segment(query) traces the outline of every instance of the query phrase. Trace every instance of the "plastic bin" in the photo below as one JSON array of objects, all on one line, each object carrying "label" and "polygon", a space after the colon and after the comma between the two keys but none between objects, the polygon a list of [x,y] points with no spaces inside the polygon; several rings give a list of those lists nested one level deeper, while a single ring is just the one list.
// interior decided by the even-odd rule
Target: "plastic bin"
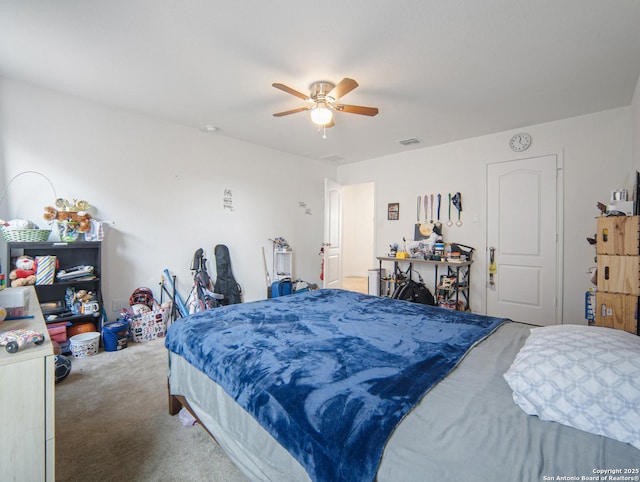
[{"label": "plastic bin", "polygon": [[97,355],[99,347],[100,333],[96,332],[88,332],[75,335],[70,338],[70,345],[72,354],[76,358],[84,358],[88,356]]},{"label": "plastic bin", "polygon": [[0,291],[0,306],[4,307],[7,313],[6,318],[19,318],[27,315],[29,299],[29,287],[12,287]]},{"label": "plastic bin", "polygon": [[121,350],[127,347],[127,337],[129,325],[128,321],[117,321],[103,325],[102,333],[103,339],[104,349],[109,352]]},{"label": "plastic bin", "polygon": [[62,343],[68,340],[67,333],[67,326],[71,325],[71,323],[65,322],[57,323],[47,325],[47,327],[51,340]]}]

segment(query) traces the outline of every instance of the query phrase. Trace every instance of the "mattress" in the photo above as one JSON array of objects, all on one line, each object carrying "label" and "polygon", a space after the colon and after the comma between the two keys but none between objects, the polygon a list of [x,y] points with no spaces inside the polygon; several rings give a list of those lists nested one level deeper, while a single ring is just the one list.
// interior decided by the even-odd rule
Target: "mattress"
[{"label": "mattress", "polygon": [[449,374],[471,347],[487,336],[507,320],[339,290],[319,290],[312,292],[200,312],[177,321],[167,332],[166,347],[183,357],[217,383],[245,409],[320,482],[351,481],[355,472],[362,480],[374,480],[386,442],[399,421],[409,412],[428,390]]},{"label": "mattress", "polygon": [[[540,481],[547,477],[593,477],[597,470],[633,468],[640,468],[640,451],[629,445],[552,422],[545,422],[526,414],[513,402],[511,391],[503,377],[529,333],[530,326],[518,323],[507,323],[471,350],[452,373],[427,393],[420,402],[395,429],[386,446],[377,474],[378,482],[455,480]],[[270,481],[292,481],[313,480],[293,457],[222,389],[178,355],[170,352],[170,393],[185,396],[196,414],[231,458],[251,480]],[[358,474],[354,474],[353,480],[358,480]]]}]

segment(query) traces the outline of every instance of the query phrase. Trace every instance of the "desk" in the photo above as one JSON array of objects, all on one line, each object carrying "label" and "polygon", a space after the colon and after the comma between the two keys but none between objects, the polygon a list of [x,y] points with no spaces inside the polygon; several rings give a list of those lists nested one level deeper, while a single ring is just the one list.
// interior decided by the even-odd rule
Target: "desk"
[{"label": "desk", "polygon": [[0,325],[0,331],[6,331],[16,329],[32,329],[45,335],[45,342],[40,345],[29,344],[13,354],[7,352],[4,346],[0,346],[0,405],[3,421],[0,427],[0,480],[45,481],[54,481],[55,445],[55,428],[54,424],[55,408],[55,372],[53,347],[40,309],[39,302],[35,289],[32,285],[29,289],[29,318],[3,321]]},{"label": "desk", "polygon": [[[443,307],[452,308],[459,310],[470,310],[470,267],[473,261],[440,261],[426,260],[418,258],[410,258],[402,259],[391,257],[377,257],[380,269],[382,269],[382,262],[394,262],[392,282],[396,282],[398,275],[403,273],[399,266],[402,263],[407,263],[408,279],[412,279],[412,273],[413,265],[428,265],[434,267],[434,296],[438,304]],[[439,267],[446,268],[447,272],[443,279],[439,279]],[[382,277],[380,291],[381,294],[385,292]],[[392,295],[394,291],[391,291],[388,296]]]}]

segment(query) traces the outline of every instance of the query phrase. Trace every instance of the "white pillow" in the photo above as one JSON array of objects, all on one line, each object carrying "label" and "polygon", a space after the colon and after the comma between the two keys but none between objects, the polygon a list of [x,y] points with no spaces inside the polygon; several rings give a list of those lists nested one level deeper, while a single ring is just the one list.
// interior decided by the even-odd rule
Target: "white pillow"
[{"label": "white pillow", "polygon": [[536,415],[542,420],[553,421],[595,434],[602,435],[630,444],[640,449],[640,337],[624,331],[607,328],[578,325],[555,325],[547,327],[534,328],[504,377],[513,391],[513,399],[527,414]]}]

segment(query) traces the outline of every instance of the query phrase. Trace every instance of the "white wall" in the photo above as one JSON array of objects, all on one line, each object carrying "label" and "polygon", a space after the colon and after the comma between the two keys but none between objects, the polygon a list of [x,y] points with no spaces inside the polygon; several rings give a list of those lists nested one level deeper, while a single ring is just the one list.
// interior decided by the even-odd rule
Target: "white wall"
[{"label": "white wall", "polygon": [[[608,201],[612,188],[632,186],[631,137],[631,108],[627,107],[518,129],[529,132],[533,139],[532,147],[523,154],[512,153],[507,144],[516,130],[466,140],[338,167],[338,182],[346,184],[374,181],[376,186],[376,255],[386,255],[390,243],[401,243],[403,236],[412,240],[415,215],[415,201],[418,194],[462,192],[463,227],[444,227],[444,239],[476,247],[476,256],[472,270],[471,307],[474,312],[486,313],[486,165],[490,163],[551,154],[555,154],[563,165],[564,198],[559,201],[563,205],[564,223],[561,228],[564,235],[563,319],[565,323],[584,323],[584,292],[591,286],[587,269],[593,265],[594,250],[585,240],[595,232],[596,201]],[[386,211],[389,202],[400,202],[400,221],[386,221]],[[425,268],[425,280],[432,280],[432,272]]]},{"label": "white wall", "polygon": [[[609,199],[612,188],[632,187],[634,171],[640,167],[640,88],[636,88],[633,106],[524,128],[534,137],[532,148],[520,155],[510,152],[507,142],[515,130],[342,166],[334,167],[216,135],[100,105],[0,78],[0,186],[4,186],[16,174],[30,169],[42,172],[53,182],[59,197],[85,199],[96,207],[96,218],[115,221],[117,226],[109,229],[103,247],[104,294],[108,310],[112,299],[126,300],[134,287],[147,285],[156,291],[161,272],[166,267],[178,275],[180,293],[186,294],[191,286],[190,262],[194,250],[203,246],[211,259],[215,243],[229,245],[235,277],[243,286],[247,301],[266,297],[260,246],[264,246],[270,256],[269,237],[282,236],[288,239],[295,251],[295,274],[308,281],[318,282],[323,222],[323,178],[330,177],[345,185],[376,182],[375,231],[376,255],[385,254],[390,243],[412,238],[416,194],[462,191],[464,227],[445,228],[445,239],[477,247],[477,254],[472,273],[472,310],[485,313],[486,230],[485,175],[487,163],[555,153],[564,165],[564,322],[583,322],[583,293],[590,286],[587,268],[593,265],[593,249],[584,239],[595,232],[596,201]],[[0,218],[22,217],[40,221],[43,207],[54,202],[49,184],[37,175],[23,175],[14,182],[0,208]],[[386,221],[386,207],[388,202],[401,202],[400,221]],[[234,212],[223,208],[224,189],[232,189]],[[297,201],[304,201],[313,214],[307,215]]]},{"label": "white wall", "polygon": [[632,109],[632,128],[633,154],[633,164],[636,170],[640,171],[640,76],[639,78],[634,93],[631,109]]},{"label": "white wall", "polygon": [[343,263],[342,270],[343,276],[368,276],[368,270],[374,266],[370,263],[374,255],[373,245],[374,235],[374,183],[366,183],[362,184],[343,186],[343,230],[343,251],[342,255]]},{"label": "white wall", "polygon": [[[51,180],[60,198],[88,200],[95,208],[96,219],[116,221],[115,227],[109,228],[103,246],[103,291],[109,317],[113,317],[111,300],[126,300],[137,286],[149,286],[159,296],[158,285],[162,271],[167,267],[178,276],[179,292],[185,297],[192,285],[190,265],[194,251],[201,246],[212,262],[214,244],[225,244],[229,247],[235,279],[242,285],[246,301],[267,297],[261,250],[265,246],[270,268],[271,244],[267,239],[282,236],[293,246],[295,274],[308,281],[319,283],[320,261],[318,254],[322,243],[324,177],[335,178],[335,167],[260,147],[218,135],[120,110],[0,78],[0,185],[4,186],[14,175],[27,170],[36,170]],[[0,208],[0,217],[29,219],[42,223],[43,206],[54,204],[53,192],[44,178],[29,174],[16,178]],[[232,191],[233,211],[222,207],[225,188]],[[299,201],[305,202],[311,213],[299,206]],[[215,262],[209,268],[215,275]]]}]

